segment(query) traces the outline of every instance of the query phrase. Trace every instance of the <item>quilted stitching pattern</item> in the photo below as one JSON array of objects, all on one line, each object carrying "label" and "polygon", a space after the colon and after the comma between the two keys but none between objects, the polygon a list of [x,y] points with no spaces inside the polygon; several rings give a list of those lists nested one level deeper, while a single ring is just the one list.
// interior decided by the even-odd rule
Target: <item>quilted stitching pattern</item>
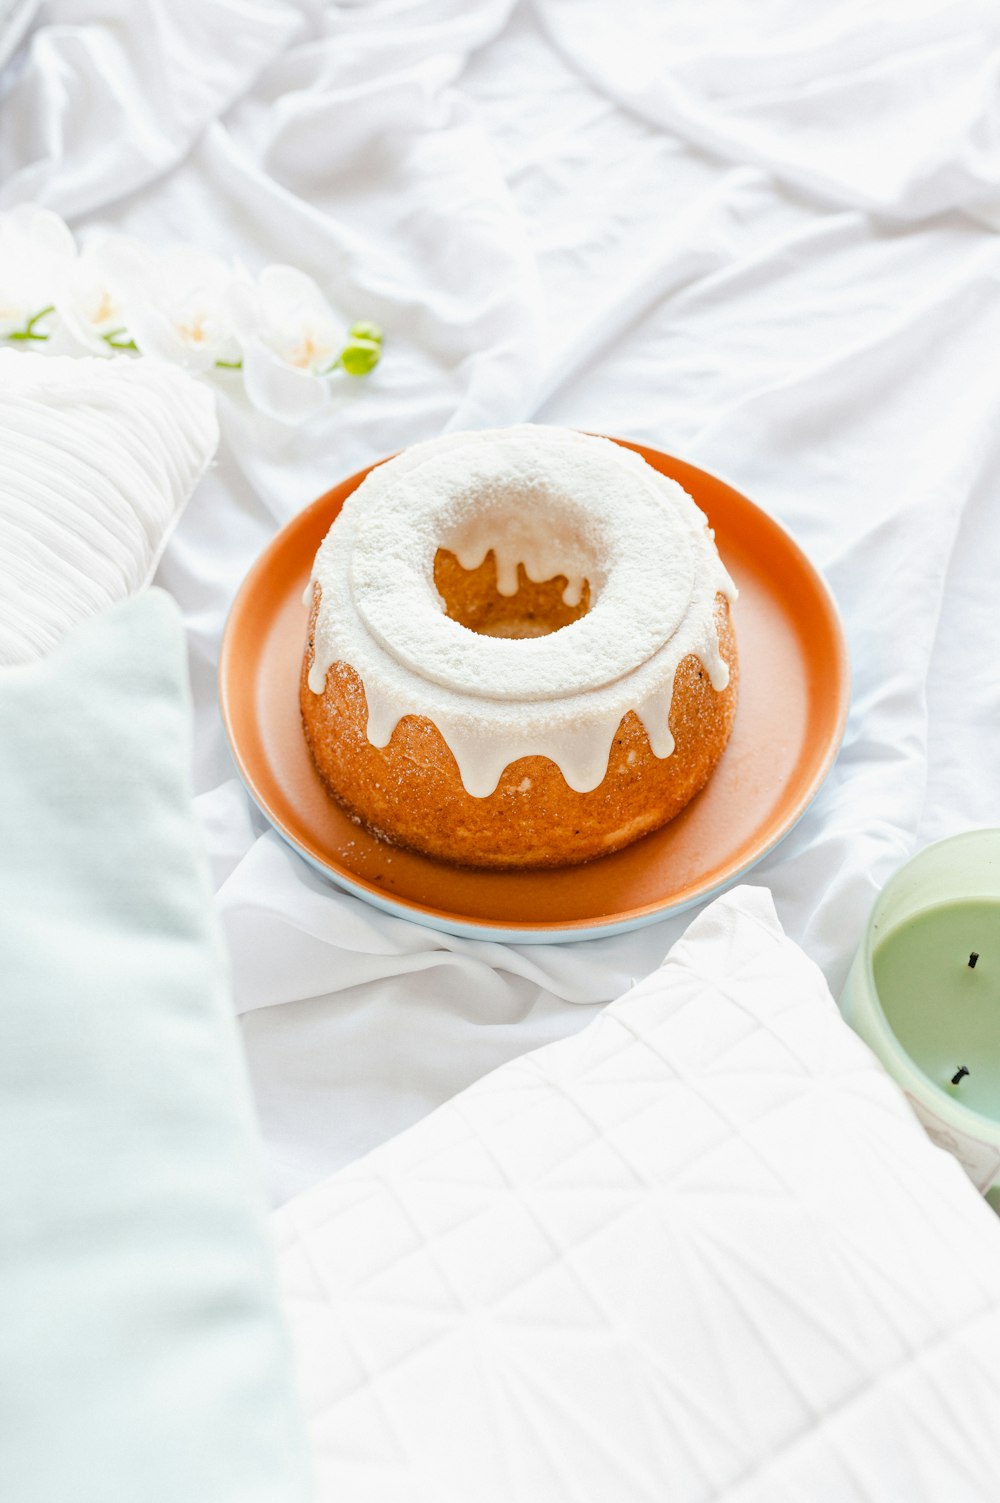
[{"label": "quilted stitching pattern", "polygon": [[579,1035],[505,1066],[396,1139],[286,1207],[274,1220],[323,1498],[361,1503],[663,1503],[855,1500],[996,1500],[1000,1487],[993,1437],[1000,1414],[1000,1228],[955,1163],[928,1143],[898,1092],[838,1016],[818,970],[782,935],[766,892],[740,888],[701,914],[661,969]]}]

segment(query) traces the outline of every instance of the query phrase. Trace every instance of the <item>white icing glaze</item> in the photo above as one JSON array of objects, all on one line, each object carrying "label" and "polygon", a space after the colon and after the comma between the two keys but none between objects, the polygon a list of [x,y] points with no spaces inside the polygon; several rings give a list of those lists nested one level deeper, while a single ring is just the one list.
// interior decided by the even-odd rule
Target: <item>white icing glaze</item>
[{"label": "white icing glaze", "polygon": [[[704,516],[682,487],[658,474],[633,452],[605,440],[557,428],[522,424],[513,428],[456,434],[415,446],[375,469],[348,500],[317,554],[312,577],[321,592],[309,689],[322,694],[330,665],[345,661],[360,675],[368,699],[368,739],[384,747],[404,714],[432,719],[454,755],[466,790],[477,797],[493,792],[505,767],[522,756],[549,756],[576,791],[590,791],[604,779],[615,734],[630,708],[640,716],[658,758],[674,750],[668,724],[675,668],[690,653],[699,658],[718,692],[728,684],[728,669],[720,654],[714,615],[716,593],[735,599],[736,591],[719,558]],[[588,581],[592,604],[584,617],[554,633],[520,640],[479,635],[446,616],[434,584],[433,562],[438,547],[450,548],[465,568],[477,567],[493,549],[500,593],[516,594],[519,563],[534,582],[566,575],[565,602],[577,604]]]}]

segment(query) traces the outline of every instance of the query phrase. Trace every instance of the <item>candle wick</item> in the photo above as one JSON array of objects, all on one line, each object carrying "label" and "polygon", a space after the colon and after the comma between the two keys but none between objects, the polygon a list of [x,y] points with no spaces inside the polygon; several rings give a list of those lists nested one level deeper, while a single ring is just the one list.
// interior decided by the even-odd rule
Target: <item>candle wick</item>
[{"label": "candle wick", "polygon": [[969,1068],[963,1065],[958,1070],[955,1075],[951,1077],[951,1083],[954,1085],[958,1085],[964,1077],[970,1074]]},{"label": "candle wick", "polygon": [[979,958],[979,952],[972,952],[969,957],[968,964],[969,967],[974,969]]}]

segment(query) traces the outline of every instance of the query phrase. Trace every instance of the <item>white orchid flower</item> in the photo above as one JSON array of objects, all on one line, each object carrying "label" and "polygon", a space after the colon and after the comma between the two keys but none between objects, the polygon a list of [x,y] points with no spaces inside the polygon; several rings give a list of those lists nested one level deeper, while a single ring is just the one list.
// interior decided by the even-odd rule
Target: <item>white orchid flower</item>
[{"label": "white orchid flower", "polygon": [[0,214],[0,338],[30,341],[47,339],[47,321],[53,313],[56,294],[66,271],[76,258],[76,244],[72,233],[61,218],[49,210],[29,205],[22,205]]},{"label": "white orchid flower", "polygon": [[206,372],[218,364],[237,365],[240,360],[240,347],[234,333],[229,294],[235,273],[223,259],[197,250],[180,248],[146,256],[141,265],[133,266],[125,278],[123,308],[127,331],[141,353],[157,356],[196,372]]},{"label": "white orchid flower", "polygon": [[223,366],[242,371],[248,398],[259,410],[283,423],[303,423],[329,401],[332,372],[352,377],[365,376],[378,364],[382,351],[382,331],[368,320],[347,327],[311,277],[285,264],[267,267],[255,282],[215,255],[183,247],[156,253],[125,234],[109,233],[87,242],[79,255],[73,234],[59,216],[45,209],[23,204],[0,215],[0,340],[62,353],[85,352],[105,356],[127,349],[168,360],[201,375]]},{"label": "white orchid flower", "polygon": [[110,356],[119,350],[133,347],[129,324],[129,305],[136,295],[133,289],[151,274],[152,255],[140,243],[125,235],[110,234],[86,244],[79,256],[65,271],[55,302],[61,324],[74,341],[92,354]]},{"label": "white orchid flower", "polygon": [[337,365],[347,332],[344,320],[336,314],[313,279],[295,268],[276,264],[265,269],[255,283],[235,282],[230,292],[233,317],[243,351],[243,373],[247,394],[254,407],[283,423],[304,423],[329,400],[329,383],[321,379]]}]

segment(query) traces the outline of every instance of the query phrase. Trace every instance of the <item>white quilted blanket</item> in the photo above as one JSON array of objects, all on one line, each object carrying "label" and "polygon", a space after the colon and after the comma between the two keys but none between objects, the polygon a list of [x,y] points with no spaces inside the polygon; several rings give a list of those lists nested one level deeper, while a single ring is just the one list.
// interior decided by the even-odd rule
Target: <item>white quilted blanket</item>
[{"label": "white quilted blanket", "polygon": [[820,973],[781,932],[767,891],[746,887],[718,901],[695,921],[660,969],[579,1035],[507,1064],[397,1138],[285,1207],[274,1220],[324,1503],[693,1503],[716,1498],[732,1503],[993,1503],[1000,1493],[995,1437],[1000,1411],[1000,1227],[952,1159],[930,1145],[896,1089],[840,1020]]}]

